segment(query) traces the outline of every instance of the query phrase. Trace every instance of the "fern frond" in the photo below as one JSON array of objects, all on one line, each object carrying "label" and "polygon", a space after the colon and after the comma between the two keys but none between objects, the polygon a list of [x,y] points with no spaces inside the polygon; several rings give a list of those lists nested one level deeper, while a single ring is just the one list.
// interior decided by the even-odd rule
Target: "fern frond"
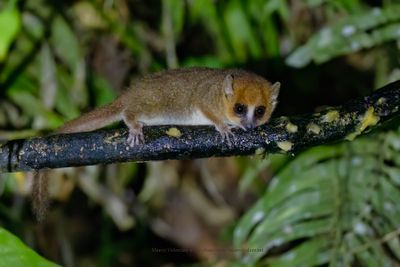
[{"label": "fern frond", "polygon": [[398,132],[391,131],[361,138],[349,143],[342,143],[337,145],[317,147],[300,154],[274,177],[263,196],[241,219],[235,230],[234,237],[234,244],[236,248],[258,249],[259,253],[242,253],[237,256],[246,264],[266,263],[270,266],[311,266],[325,264],[332,266],[349,266],[356,264],[363,266],[394,266],[400,263],[400,243],[398,238],[400,215],[400,155],[400,136]]}]

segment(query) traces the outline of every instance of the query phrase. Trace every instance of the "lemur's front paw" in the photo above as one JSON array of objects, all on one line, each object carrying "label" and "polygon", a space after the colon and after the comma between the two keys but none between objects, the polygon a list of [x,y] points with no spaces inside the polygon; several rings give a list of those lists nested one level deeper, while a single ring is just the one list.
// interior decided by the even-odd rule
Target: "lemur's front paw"
[{"label": "lemur's front paw", "polygon": [[225,140],[230,148],[232,145],[232,140],[234,141],[236,138],[235,134],[232,131],[233,128],[237,128],[234,126],[232,126],[224,124],[225,125],[216,126],[216,130],[220,133],[223,143]]},{"label": "lemur's front paw", "polygon": [[130,147],[138,146],[139,145],[144,144],[145,141],[141,124],[140,127],[136,128],[131,128],[129,131],[129,135],[127,139],[127,141]]}]

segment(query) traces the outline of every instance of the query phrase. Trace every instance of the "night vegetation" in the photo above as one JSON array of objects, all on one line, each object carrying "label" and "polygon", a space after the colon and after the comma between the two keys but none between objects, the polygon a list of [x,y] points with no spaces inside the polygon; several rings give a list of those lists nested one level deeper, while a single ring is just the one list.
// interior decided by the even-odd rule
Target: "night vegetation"
[{"label": "night vegetation", "polygon": [[[322,0],[247,0],[215,1],[211,0],[115,1],[52,1],[0,0],[0,170],[0,266],[215,266],[398,266],[400,262],[400,131],[398,118],[400,67],[400,1]],[[282,85],[278,107],[271,122],[255,132],[240,132],[232,148],[216,142],[219,134],[210,127],[177,127],[182,135],[178,138],[167,134],[169,126],[145,128],[145,134],[150,137],[149,152],[157,152],[141,158],[142,152],[122,154],[123,160],[180,159],[87,166],[81,165],[122,161],[116,155],[121,152],[126,132],[125,128],[105,129],[92,133],[47,136],[66,121],[96,107],[110,102],[139,74],[186,66],[235,67],[250,70],[272,81],[280,81]],[[36,222],[30,208],[30,193],[33,174],[27,170],[74,165],[80,167],[49,170],[52,205],[44,222]],[[97,159],[75,161],[86,145],[102,143],[108,135],[115,135],[116,145],[96,152]],[[59,142],[66,143],[70,149],[56,166],[51,148]],[[253,156],[197,159],[196,150],[201,157],[240,155]],[[47,145],[46,150],[28,148],[43,142]],[[163,158],[162,144],[171,150]]]}]

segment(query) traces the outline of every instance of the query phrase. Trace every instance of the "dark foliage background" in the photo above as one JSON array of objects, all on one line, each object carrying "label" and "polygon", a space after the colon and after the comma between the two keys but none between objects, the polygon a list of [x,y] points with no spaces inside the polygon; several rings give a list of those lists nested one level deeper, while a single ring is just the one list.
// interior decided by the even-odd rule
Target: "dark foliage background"
[{"label": "dark foliage background", "polygon": [[[400,219],[400,136],[397,122],[392,122],[379,130],[350,142],[312,148],[297,155],[270,155],[264,159],[259,157],[121,164],[60,169],[51,171],[50,193],[53,203],[46,222],[37,225],[30,211],[29,197],[32,173],[0,174],[0,266],[55,266],[43,258],[64,266],[307,266],[319,265],[340,266],[397,266],[400,261],[399,223]],[[326,0],[233,0],[229,1],[195,0],[132,1],[120,0],[44,1],[0,0],[0,141],[24,138],[51,132],[65,121],[76,117],[83,112],[112,101],[137,75],[169,68],[189,66],[236,67],[248,69],[282,85],[280,101],[274,116],[289,115],[317,111],[369,93],[375,88],[399,79],[400,2],[396,1]]]}]

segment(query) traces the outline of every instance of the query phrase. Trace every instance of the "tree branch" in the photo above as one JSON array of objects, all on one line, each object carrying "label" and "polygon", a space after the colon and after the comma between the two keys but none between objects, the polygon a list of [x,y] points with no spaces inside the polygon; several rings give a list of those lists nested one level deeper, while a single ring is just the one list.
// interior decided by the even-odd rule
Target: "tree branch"
[{"label": "tree branch", "polygon": [[[12,140],[0,146],[0,171],[4,172],[21,171],[30,171],[45,168],[54,168],[132,161],[140,161],[178,159],[187,159],[211,157],[232,156],[282,152],[293,153],[314,146],[329,143],[346,139],[351,140],[368,129],[399,116],[400,94],[400,80],[385,86],[368,96],[351,101],[340,107],[332,108],[319,113],[296,116],[275,118],[271,122],[252,131],[234,130],[236,138],[231,146],[221,142],[221,136],[210,126],[164,126],[144,127],[145,144],[132,148],[127,145],[127,129],[103,130],[87,133],[65,134],[22,140]],[[177,129],[169,131],[173,127]]]}]

